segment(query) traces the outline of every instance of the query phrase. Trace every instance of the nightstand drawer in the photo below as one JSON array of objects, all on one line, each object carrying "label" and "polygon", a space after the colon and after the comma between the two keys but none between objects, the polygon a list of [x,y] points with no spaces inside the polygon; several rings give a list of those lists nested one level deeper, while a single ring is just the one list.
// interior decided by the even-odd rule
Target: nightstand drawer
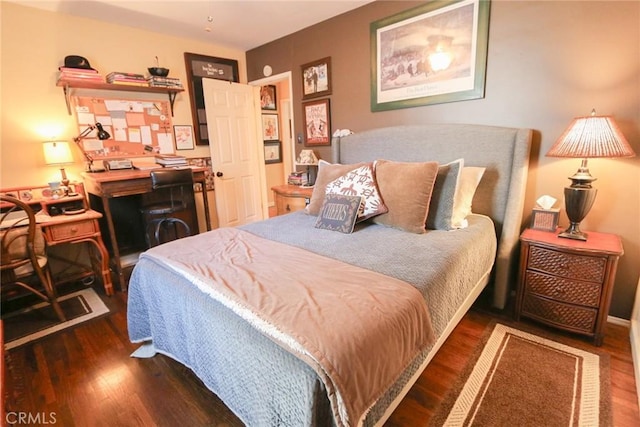
[{"label": "nightstand drawer", "polygon": [[592,333],[595,327],[598,311],[595,309],[586,308],[549,300],[529,294],[525,295],[522,307],[522,315],[538,319],[550,323],[588,333]]},{"label": "nightstand drawer", "polygon": [[539,295],[548,297],[558,301],[574,304],[578,304],[596,308],[599,306],[601,294],[601,284],[592,282],[571,280],[545,274],[535,271],[526,271],[526,284],[527,288],[526,292],[530,292]]},{"label": "nightstand drawer", "polygon": [[81,237],[84,236],[91,236],[97,231],[96,226],[96,222],[93,220],[88,220],[65,224],[61,224],[48,227],[47,231],[50,235],[53,241],[58,241]]},{"label": "nightstand drawer", "polygon": [[606,270],[607,258],[593,256],[579,255],[547,249],[542,247],[532,246],[530,250],[530,256],[528,268],[572,279],[585,280],[602,283]]},{"label": "nightstand drawer", "polygon": [[297,197],[286,197],[278,196],[277,199],[277,211],[279,215],[297,211],[305,208],[306,204],[305,198]]}]

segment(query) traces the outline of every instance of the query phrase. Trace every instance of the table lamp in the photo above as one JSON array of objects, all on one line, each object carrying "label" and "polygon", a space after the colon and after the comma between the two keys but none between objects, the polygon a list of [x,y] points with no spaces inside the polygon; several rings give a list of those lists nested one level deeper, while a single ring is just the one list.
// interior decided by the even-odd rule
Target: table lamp
[{"label": "table lamp", "polygon": [[63,165],[73,163],[73,157],[69,145],[66,141],[48,141],[43,144],[45,163],[48,165],[60,165],[61,181],[65,195],[69,194],[69,183],[70,183]]},{"label": "table lamp", "polygon": [[313,186],[315,182],[315,175],[313,180],[311,179],[310,168],[312,166],[318,166],[318,159],[313,151],[314,150],[305,149],[301,151],[299,156],[296,161],[296,165],[307,166],[307,186]]},{"label": "table lamp", "polygon": [[95,125],[90,125],[85,129],[77,136],[73,138],[74,142],[78,145],[87,161],[86,172],[101,172],[105,169],[95,169],[93,165],[93,157],[85,151],[81,143],[83,139],[89,136],[89,134],[97,128],[98,130],[96,135],[100,141],[105,140],[111,137],[109,133],[103,129],[102,123],[97,122]]},{"label": "table lamp", "polygon": [[594,109],[590,116],[576,117],[547,153],[545,156],[567,158],[582,158],[582,163],[577,172],[569,178],[573,183],[564,189],[565,203],[566,212],[571,225],[563,232],[558,237],[587,241],[587,234],[580,231],[579,225],[589,212],[595,200],[597,189],[591,187],[591,183],[596,179],[590,174],[587,164],[588,158],[610,158],[633,157],[635,154],[614,120],[611,116],[598,116]]}]

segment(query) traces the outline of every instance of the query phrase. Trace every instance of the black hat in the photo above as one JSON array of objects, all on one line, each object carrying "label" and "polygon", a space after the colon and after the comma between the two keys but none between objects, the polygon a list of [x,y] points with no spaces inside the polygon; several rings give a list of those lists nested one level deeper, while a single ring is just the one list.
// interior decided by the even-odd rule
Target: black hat
[{"label": "black hat", "polygon": [[75,55],[70,55],[65,57],[64,63],[64,67],[69,68],[86,69],[96,71],[90,65],[89,61],[85,58],[81,56]]}]

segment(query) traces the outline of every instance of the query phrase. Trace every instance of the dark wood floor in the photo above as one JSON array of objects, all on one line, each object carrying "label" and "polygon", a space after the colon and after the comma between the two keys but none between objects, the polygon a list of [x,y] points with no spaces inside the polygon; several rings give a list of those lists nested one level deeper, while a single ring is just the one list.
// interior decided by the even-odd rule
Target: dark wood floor
[{"label": "dark wood floor", "polygon": [[[5,356],[7,367],[3,394],[7,411],[46,415],[53,413],[58,426],[236,426],[238,421],[190,371],[171,359],[163,356],[146,359],[136,359],[128,356],[138,347],[128,341],[126,319],[126,294],[119,293],[109,299],[111,314],[30,344],[8,351]],[[487,327],[496,318],[494,314],[475,308],[467,314],[386,424],[390,426],[426,426],[429,419],[466,364]],[[639,426],[640,422],[628,332],[625,327],[609,325],[604,345],[599,349],[611,355],[611,390],[613,405],[614,426]],[[561,335],[563,340],[584,345],[586,341]],[[41,425],[53,424],[50,419]]]}]

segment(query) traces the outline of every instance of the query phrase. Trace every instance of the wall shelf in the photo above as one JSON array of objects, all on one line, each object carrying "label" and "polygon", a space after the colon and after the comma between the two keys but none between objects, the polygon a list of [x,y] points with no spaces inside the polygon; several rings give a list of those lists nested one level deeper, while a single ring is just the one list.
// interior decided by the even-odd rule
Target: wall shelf
[{"label": "wall shelf", "polygon": [[158,87],[125,85],[100,82],[81,81],[69,80],[59,80],[56,85],[63,88],[67,109],[70,116],[72,114],[70,100],[72,89],[88,89],[99,90],[122,91],[137,92],[156,93],[167,94],[170,102],[171,115],[173,116],[174,103],[177,94],[184,91],[184,89]]}]

